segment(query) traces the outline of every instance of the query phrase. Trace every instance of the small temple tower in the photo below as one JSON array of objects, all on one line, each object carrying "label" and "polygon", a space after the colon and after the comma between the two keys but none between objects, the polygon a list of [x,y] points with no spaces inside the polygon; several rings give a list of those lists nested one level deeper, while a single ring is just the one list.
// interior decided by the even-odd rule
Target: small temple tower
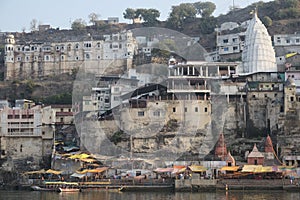
[{"label": "small temple tower", "polygon": [[223,162],[226,159],[227,155],[227,148],[225,142],[224,136],[223,133],[221,133],[217,142],[215,149],[215,157],[220,158]]},{"label": "small temple tower", "polygon": [[254,165],[263,165],[264,161],[264,155],[260,152],[258,150],[256,146],[256,145],[255,143],[252,151],[251,151],[247,157],[247,164]]},{"label": "small temple tower", "polygon": [[231,154],[229,150],[226,158],[226,165],[229,166],[236,166],[236,163],[234,158]]},{"label": "small temple tower", "polygon": [[274,151],[272,141],[270,136],[268,135],[265,142],[265,150],[264,155],[265,153],[265,159],[270,160],[274,159]]},{"label": "small temple tower", "polygon": [[243,67],[239,71],[243,74],[251,74],[259,72],[277,72],[277,67],[274,48],[273,49],[271,38],[266,28],[257,15],[256,9],[253,14],[253,18],[250,21],[247,29],[245,35],[245,44],[244,49],[242,53],[242,57]]}]

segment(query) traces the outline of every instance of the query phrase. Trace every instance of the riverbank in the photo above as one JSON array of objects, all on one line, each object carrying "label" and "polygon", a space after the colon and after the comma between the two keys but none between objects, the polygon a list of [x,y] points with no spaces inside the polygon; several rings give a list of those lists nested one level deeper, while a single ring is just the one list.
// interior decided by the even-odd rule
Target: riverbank
[{"label": "riverbank", "polygon": [[[252,179],[174,179],[169,179],[162,183],[154,182],[123,182],[119,180],[103,181],[79,182],[78,185],[81,189],[86,190],[102,189],[105,190],[116,190],[125,192],[126,191],[156,191],[165,190],[179,192],[196,192],[211,191],[211,192],[224,190],[228,191],[233,190],[274,190],[295,191],[300,192],[300,187],[298,178],[291,183],[290,179],[258,179],[260,180]],[[32,184],[20,184],[18,185],[1,185],[0,190],[31,190]],[[33,184],[41,187],[58,187],[65,182],[41,182],[38,184]]]},{"label": "riverbank", "polygon": [[290,179],[258,179],[260,180],[252,179],[226,179],[204,180],[194,180],[185,179],[181,180],[175,180],[175,191],[179,192],[188,191],[208,191],[227,190],[225,191],[234,190],[275,190],[296,191],[300,191],[299,180],[295,180],[291,183]]}]

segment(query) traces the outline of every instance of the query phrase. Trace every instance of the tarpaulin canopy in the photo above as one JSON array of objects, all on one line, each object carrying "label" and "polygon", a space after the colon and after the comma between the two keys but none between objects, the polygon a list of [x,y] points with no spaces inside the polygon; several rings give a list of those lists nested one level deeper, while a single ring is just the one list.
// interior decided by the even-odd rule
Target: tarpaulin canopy
[{"label": "tarpaulin canopy", "polygon": [[192,165],[188,167],[192,172],[204,172],[208,169],[206,167],[198,165]]},{"label": "tarpaulin canopy", "polygon": [[74,173],[70,176],[73,177],[82,178],[86,175],[84,174]]},{"label": "tarpaulin canopy", "polygon": [[43,169],[36,171],[30,171],[23,173],[28,175],[33,174],[44,174],[45,172],[45,170]]},{"label": "tarpaulin canopy", "polygon": [[257,169],[262,167],[262,165],[244,165],[242,169],[242,172],[255,172],[256,169],[257,171]]},{"label": "tarpaulin canopy", "polygon": [[91,155],[83,153],[84,154],[76,154],[69,157],[71,159],[83,159],[91,157]]},{"label": "tarpaulin canopy", "polygon": [[225,166],[223,167],[219,170],[224,171],[235,171],[233,172],[237,171],[239,171],[237,170],[241,167],[237,166]]},{"label": "tarpaulin canopy", "polygon": [[58,175],[62,173],[63,171],[54,170],[50,169],[49,169],[45,172],[47,173],[54,174]]},{"label": "tarpaulin canopy", "polygon": [[84,159],[79,159],[84,162],[91,163],[95,162],[98,160],[91,158],[82,158]]},{"label": "tarpaulin canopy", "polygon": [[80,174],[93,173],[100,173],[105,171],[110,168],[108,167],[100,167],[102,168],[90,169],[86,169],[82,171],[78,171],[76,172]]},{"label": "tarpaulin canopy", "polygon": [[254,171],[257,172],[262,172],[260,173],[269,172],[274,172],[273,168],[271,167],[273,166],[264,166],[260,168],[258,168]]},{"label": "tarpaulin canopy", "polygon": [[185,171],[186,170],[186,166],[175,166],[174,164],[173,171],[172,173],[181,173]]},{"label": "tarpaulin canopy", "polygon": [[158,168],[153,171],[159,173],[164,173],[173,172],[173,168]]},{"label": "tarpaulin canopy", "polygon": [[254,165],[244,165],[243,170],[242,168],[242,172],[246,172],[261,173],[271,172],[275,172],[277,171],[274,167],[270,166]]}]

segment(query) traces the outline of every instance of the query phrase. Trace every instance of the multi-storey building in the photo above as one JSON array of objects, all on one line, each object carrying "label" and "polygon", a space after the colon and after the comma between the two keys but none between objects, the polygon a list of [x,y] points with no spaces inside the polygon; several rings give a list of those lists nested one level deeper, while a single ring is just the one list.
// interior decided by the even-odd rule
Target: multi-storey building
[{"label": "multi-storey building", "polygon": [[52,111],[50,106],[42,107],[38,105],[30,108],[25,108],[17,107],[11,108],[6,106],[0,110],[0,137],[1,159],[7,161],[1,166],[9,170],[17,169],[15,170],[37,169],[46,162],[49,158],[52,152],[54,132],[54,127],[51,126],[53,118]]},{"label": "multi-storey building", "polygon": [[70,41],[53,42],[49,41],[38,42],[34,43],[17,41],[14,35],[7,35],[5,42],[5,80],[14,79],[37,78],[49,75],[55,75],[65,73],[72,73],[74,69],[83,68],[87,71],[100,74],[113,63],[114,66],[124,66],[131,67],[132,61],[131,63],[132,58],[135,53],[137,46],[131,31],[125,31],[110,35],[105,35],[100,39],[95,39],[89,35],[81,39],[77,39]]},{"label": "multi-storey building", "polygon": [[300,46],[300,33],[295,33],[293,34],[276,34],[273,36],[274,40],[273,43],[274,41],[274,46]]},{"label": "multi-storey building", "polygon": [[66,105],[62,105],[64,104],[59,105],[55,104],[57,105],[51,105],[51,107],[53,114],[54,117],[53,122],[56,125],[73,124],[74,118],[74,111],[72,107],[73,106],[68,104]]}]

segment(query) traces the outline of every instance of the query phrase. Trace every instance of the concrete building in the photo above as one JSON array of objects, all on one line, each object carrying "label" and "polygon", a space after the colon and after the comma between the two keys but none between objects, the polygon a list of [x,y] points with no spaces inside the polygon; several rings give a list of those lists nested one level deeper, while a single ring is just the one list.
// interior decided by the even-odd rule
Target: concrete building
[{"label": "concrete building", "polygon": [[45,166],[51,155],[52,151],[54,132],[54,127],[48,125],[44,127],[44,124],[52,124],[53,117],[51,107],[34,106],[34,107],[25,109],[19,108],[13,108],[5,107],[0,110],[0,138],[1,158],[4,162],[2,168],[9,171],[16,170],[22,171],[32,169],[38,169],[42,166]]},{"label": "concrete building", "polygon": [[136,53],[137,45],[130,31],[124,31],[122,32],[103,36],[104,39],[95,40],[92,36],[88,36],[83,39],[79,39],[71,41],[54,42],[50,41],[34,42],[26,42],[16,41],[15,35],[7,35],[5,42],[5,80],[16,79],[37,78],[50,75],[55,75],[65,73],[71,74],[74,70],[81,68],[92,73],[102,74],[113,62],[114,67],[121,66],[131,67],[133,55]]},{"label": "concrete building", "polygon": [[91,90],[91,96],[83,96],[83,111],[95,111],[100,112],[97,114],[101,114],[115,107],[119,106],[122,102],[122,96],[135,90],[138,86],[139,79],[134,78],[130,78],[115,76],[101,76],[96,78],[98,79],[97,87],[93,87]]},{"label": "concrete building", "polygon": [[73,124],[74,120],[74,111],[72,107],[72,105],[68,105],[69,104],[65,105],[51,105],[51,107],[53,114],[54,118],[53,119],[53,123],[56,125]]},{"label": "concrete building", "polygon": [[300,33],[295,33],[293,34],[276,34],[273,36],[274,40],[274,44],[275,48],[277,46],[300,46]]},{"label": "concrete building", "polygon": [[217,46],[219,55],[234,54],[239,54],[243,51],[244,47],[245,37],[245,32],[242,32],[238,33],[222,35],[217,35]]}]

